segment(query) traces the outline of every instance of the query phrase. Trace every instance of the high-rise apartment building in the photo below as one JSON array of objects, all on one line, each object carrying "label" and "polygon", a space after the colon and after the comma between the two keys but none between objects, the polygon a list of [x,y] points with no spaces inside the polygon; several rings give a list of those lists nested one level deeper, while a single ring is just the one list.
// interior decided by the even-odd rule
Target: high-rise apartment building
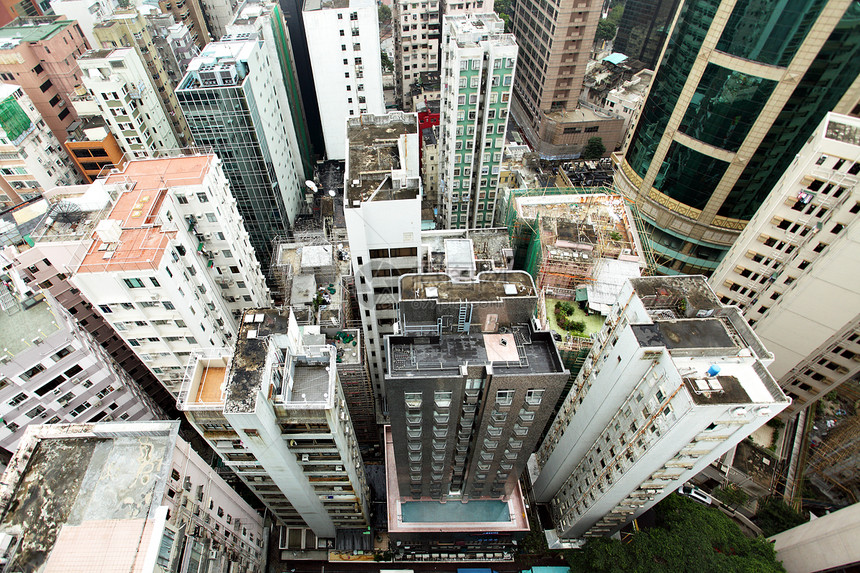
[{"label": "high-rise apartment building", "polygon": [[422,143],[421,154],[421,176],[424,183],[424,189],[426,201],[431,207],[437,210],[441,208],[442,200],[439,194],[440,172],[440,168],[441,158],[439,154],[440,149],[439,140],[439,126],[432,126],[423,129],[421,132]]},{"label": "high-rise apartment building", "polygon": [[4,474],[0,494],[3,518],[0,522],[0,546],[9,567],[16,570],[65,571],[168,571],[191,573],[205,569],[262,573],[265,561],[263,518],[246,502],[179,435],[179,421],[41,425],[30,428]]},{"label": "high-rise apartment building", "polygon": [[832,110],[847,114],[860,100],[860,5],[844,0],[802,5],[784,4],[765,9],[713,0],[697,0],[683,5],[624,158],[617,156],[616,185],[639,205],[661,273],[711,273],[825,114]]},{"label": "high-rise apartment building", "polygon": [[55,136],[61,143],[66,140],[68,127],[77,119],[77,114],[70,103],[75,90],[81,83],[81,74],[76,59],[88,50],[89,46],[78,25],[73,21],[65,20],[58,16],[43,16],[31,18],[20,18],[0,28],[0,79],[20,85]]},{"label": "high-rise apartment building", "polygon": [[203,348],[223,348],[234,341],[242,308],[269,304],[268,292],[218,158],[204,154],[179,157],[128,161],[123,168],[78,193],[77,208],[88,213],[78,219],[90,229],[91,238],[78,244],[72,282],[131,347],[168,390],[177,392],[190,352]]},{"label": "high-rise apartment building", "polygon": [[[279,4],[268,0],[246,0],[236,11],[235,17],[226,30],[230,35],[249,34],[263,42],[263,46],[269,57],[277,60],[281,72],[278,76],[283,83],[286,95],[286,103],[289,107],[305,178],[312,179],[314,174],[315,156],[313,138],[317,136],[308,128],[309,114],[307,103],[303,103],[303,92],[299,85],[299,76],[298,61],[291,45],[291,32]],[[317,148],[322,149],[321,141]]]},{"label": "high-rise apartment building", "polygon": [[120,8],[118,0],[49,0],[51,13],[62,17],[67,20],[76,22],[89,44],[93,48],[99,47],[100,43],[93,33],[94,27],[104,19]]},{"label": "high-rise apartment building", "polygon": [[237,0],[201,0],[201,6],[207,26],[213,41],[219,40],[227,33],[227,26],[232,22],[241,3]]},{"label": "high-rise apartment building", "polygon": [[496,190],[505,141],[505,136],[518,48],[513,34],[504,34],[504,22],[495,13],[460,16],[445,16],[443,20],[442,41],[442,101],[440,113],[441,159],[440,172],[441,218],[444,228],[480,228],[493,226]]},{"label": "high-rise apartment building", "polygon": [[204,13],[198,0],[181,0],[177,2],[170,0],[159,0],[158,5],[162,12],[172,14],[176,21],[184,24],[190,28],[192,40],[201,51],[211,40],[210,34]]},{"label": "high-rise apartment building", "polygon": [[184,75],[190,62],[199,54],[199,49],[192,39],[189,28],[185,24],[176,22],[172,15],[153,12],[144,16],[146,25],[158,53],[158,56],[167,74],[167,78],[172,92]]},{"label": "high-rise apartment building", "polygon": [[399,277],[404,274],[418,272],[421,225],[422,191],[418,162],[418,115],[396,112],[380,116],[367,115],[347,120],[347,139],[348,149],[344,188],[344,214],[355,278],[355,284],[374,389],[382,414],[386,412],[383,374],[385,367],[383,337],[394,332],[399,289]]},{"label": "high-rise apartment building", "polygon": [[378,40],[379,36],[378,7],[374,0],[350,0],[346,3],[327,0],[305,0],[303,11],[307,44],[314,76],[317,101],[322,111],[321,119],[327,159],[344,160],[346,156],[346,119],[368,113],[376,115],[383,114],[385,110],[382,82],[381,58]]},{"label": "high-rise apartment building", "polygon": [[0,360],[0,372],[3,382],[0,392],[0,417],[4,425],[0,431],[0,450],[7,459],[16,449],[28,425],[107,420],[152,420],[164,416],[136,384],[78,322],[48,294],[37,288],[35,292],[24,284],[21,277],[8,262],[4,262],[6,276],[15,275],[9,286],[0,286],[0,331],[4,352]]},{"label": "high-rise apartment building", "polygon": [[622,17],[618,23],[617,33],[613,41],[613,51],[621,53],[634,60],[640,61],[649,69],[655,69],[673,24],[673,20],[678,11],[680,0],[631,0],[625,3]]},{"label": "high-rise apartment building", "polygon": [[369,490],[344,395],[338,379],[337,359],[344,348],[312,326],[299,327],[291,310],[260,309],[245,311],[234,352],[228,350],[205,352],[194,355],[188,367],[179,397],[179,407],[225,462],[284,526],[310,527],[317,539],[334,539],[337,530],[365,528],[369,523]]},{"label": "high-rise apartment building", "polygon": [[[64,145],[78,169],[83,175],[86,182],[91,183],[105,171],[115,166],[121,166],[125,160],[124,152],[120,147],[111,131],[107,121],[99,115],[84,115],[78,107],[80,122],[71,129]],[[75,106],[82,105],[87,108],[89,113],[94,113],[98,110],[94,100],[88,96],[84,97],[78,96],[75,100]]]},{"label": "high-rise apartment building", "polygon": [[212,43],[192,62],[176,93],[197,145],[210,148],[222,158],[226,175],[258,260],[268,269],[273,239],[279,236],[285,236],[302,208],[304,181],[302,159],[283,79],[279,77],[283,70],[274,63],[275,54],[266,48],[269,44],[245,37],[227,36],[220,41]]},{"label": "high-rise apartment building", "polygon": [[23,202],[39,195],[47,189],[59,185],[68,185],[78,183],[80,178],[69,155],[46,125],[35,107],[20,87],[16,85],[0,83],[0,165],[0,206],[7,207]]},{"label": "high-rise apartment building", "polygon": [[89,51],[77,59],[83,75],[82,81],[116,138],[118,144],[128,158],[154,157],[181,147],[173,131],[169,115],[164,112],[160,98],[147,70],[134,48],[110,48]]},{"label": "high-rise apartment building", "polygon": [[3,0],[0,3],[0,26],[6,25],[17,18],[23,18],[39,16],[43,14],[42,2],[34,0]]},{"label": "high-rise apartment building", "polygon": [[132,47],[145,66],[151,87],[147,86],[138,90],[150,89],[153,93],[148,95],[157,97],[160,101],[163,113],[170,122],[176,140],[182,146],[191,145],[192,141],[187,123],[179,106],[174,90],[176,80],[170,81],[167,63],[160,58],[158,49],[145,19],[137,10],[123,10],[114,13],[97,24],[93,31],[99,42],[94,48],[100,47],[105,49],[125,47]]},{"label": "high-rise apartment building", "polygon": [[598,132],[600,125],[590,125],[583,127],[580,123],[599,120],[590,110],[579,108],[579,98],[603,3],[597,0],[581,0],[577,2],[546,3],[539,0],[516,2],[513,17],[513,31],[520,48],[520,59],[515,86],[514,114],[536,149],[547,155],[558,155],[560,151],[580,149],[589,133],[584,128]]},{"label": "high-rise apartment building", "polygon": [[392,434],[400,498],[450,500],[510,497],[517,488],[518,480],[543,431],[569,372],[564,368],[549,332],[534,331],[532,319],[538,295],[530,275],[521,271],[493,271],[476,273],[472,242],[466,238],[445,241],[448,272],[405,276],[400,279],[400,317],[402,334],[386,335],[386,390],[392,426],[401,429]]},{"label": "high-rise apartment building", "polygon": [[624,286],[571,389],[537,453],[532,489],[537,502],[549,502],[554,523],[553,541],[572,541],[586,536],[608,535],[642,514],[790,404],[766,368],[773,358],[735,307],[722,305],[702,276],[631,278]]},{"label": "high-rise apartment building", "polygon": [[736,241],[710,279],[711,286],[724,303],[738,305],[775,358],[770,370],[793,403],[784,413],[793,415],[845,381],[856,379],[860,369],[860,221],[860,119],[831,113],[821,122]]}]

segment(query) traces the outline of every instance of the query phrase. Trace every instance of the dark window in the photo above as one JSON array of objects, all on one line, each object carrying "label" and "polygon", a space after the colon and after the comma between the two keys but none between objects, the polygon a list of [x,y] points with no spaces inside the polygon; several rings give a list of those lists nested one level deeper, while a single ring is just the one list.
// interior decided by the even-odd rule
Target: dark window
[{"label": "dark window", "polygon": [[44,83],[40,85],[40,89],[43,93],[50,89],[53,85],[50,79],[49,79],[44,82]]},{"label": "dark window", "polygon": [[33,68],[33,72],[37,74],[41,74],[44,71],[42,66],[40,65],[42,64],[38,64]]},{"label": "dark window", "polygon": [[69,108],[65,108],[58,114],[58,118],[61,120],[65,119],[70,113]]}]

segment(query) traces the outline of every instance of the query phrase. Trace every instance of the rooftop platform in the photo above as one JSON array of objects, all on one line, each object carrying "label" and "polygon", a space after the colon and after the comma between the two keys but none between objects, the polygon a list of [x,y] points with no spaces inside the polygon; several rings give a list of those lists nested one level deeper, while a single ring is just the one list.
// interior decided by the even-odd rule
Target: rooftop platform
[{"label": "rooftop platform", "polygon": [[386,426],[384,431],[388,524],[388,531],[395,534],[402,533],[412,533],[503,532],[521,532],[529,530],[529,524],[526,514],[525,502],[519,484],[509,499],[471,500],[467,502],[451,500],[444,503],[434,500],[402,500],[399,492],[391,426]]},{"label": "rooftop platform", "polygon": [[402,276],[400,282],[401,300],[437,299],[441,302],[501,300],[505,298],[531,296],[536,296],[534,283],[530,275],[523,271],[491,271],[477,274],[477,282],[454,282],[448,274],[438,273],[422,275],[412,274]]},{"label": "rooftop platform", "polygon": [[14,46],[19,43],[36,42],[47,40],[64,30],[69,26],[77,23],[72,20],[66,20],[61,16],[44,16],[17,18],[0,29],[0,50],[11,49],[7,42],[14,42]]},{"label": "rooftop platform", "polygon": [[716,318],[705,318],[701,319],[657,320],[650,324],[638,324],[630,325],[641,347],[665,347],[671,350],[694,349],[716,355],[735,352],[741,347],[728,331],[724,322]]},{"label": "rooftop platform", "polygon": [[548,333],[530,333],[527,325],[512,327],[509,332],[494,334],[475,333],[434,336],[388,336],[389,369],[388,376],[399,378],[459,375],[462,365],[478,366],[483,365],[492,366],[494,373],[508,375],[523,372],[530,374],[562,372],[564,368]]},{"label": "rooftop platform", "polygon": [[[36,345],[59,330],[53,310],[41,294],[23,301],[14,303],[20,310],[12,314],[5,310],[0,310],[0,348],[5,356],[14,356]],[[6,289],[4,285],[0,285],[0,289]]]},{"label": "rooftop platform", "polygon": [[637,295],[642,301],[646,308],[671,308],[677,306],[683,299],[686,311],[707,311],[722,308],[722,304],[703,276],[681,276],[677,277],[665,276],[658,277],[645,277],[631,279],[631,283]]},{"label": "rooftop platform", "polygon": [[392,186],[391,177],[392,171],[406,169],[401,161],[399,144],[401,136],[418,133],[417,114],[390,113],[382,116],[365,115],[348,119],[347,127],[348,153],[348,172],[346,182],[346,206],[353,206],[357,202],[373,200],[395,200],[412,199],[418,197],[420,190],[417,186],[409,187]]}]

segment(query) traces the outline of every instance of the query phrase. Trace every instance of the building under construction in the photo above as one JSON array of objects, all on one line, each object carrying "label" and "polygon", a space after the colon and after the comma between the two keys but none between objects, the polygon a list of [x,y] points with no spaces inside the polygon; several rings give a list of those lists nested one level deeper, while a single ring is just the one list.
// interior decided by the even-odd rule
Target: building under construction
[{"label": "building under construction", "polygon": [[321,231],[296,234],[295,238],[278,238],[274,243],[270,271],[284,305],[292,308],[299,325],[318,325],[321,334],[326,336],[326,343],[338,347],[337,368],[357,438],[364,456],[380,454],[375,404],[365,356],[360,317],[357,313],[353,278],[350,268],[348,246],[331,243]]},{"label": "building under construction", "polygon": [[[539,292],[538,317],[542,324],[556,332],[557,345],[566,366],[571,372],[571,380],[576,376],[592,345],[591,335],[599,331],[603,322],[602,318],[611,308],[625,281],[647,273],[649,258],[640,238],[641,223],[635,215],[635,208],[621,196],[610,189],[602,188],[552,188],[508,190],[500,206],[509,233],[515,268],[524,269],[532,275]],[[576,316],[585,326],[584,330],[571,332],[559,326],[554,315],[555,305],[562,303],[576,305]]]}]

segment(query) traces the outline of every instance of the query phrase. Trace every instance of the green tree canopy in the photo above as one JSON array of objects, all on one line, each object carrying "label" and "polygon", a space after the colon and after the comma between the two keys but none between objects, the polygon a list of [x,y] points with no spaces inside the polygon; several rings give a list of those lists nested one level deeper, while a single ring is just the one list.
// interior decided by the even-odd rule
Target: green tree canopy
[{"label": "green tree canopy", "polygon": [[582,151],[582,158],[586,160],[597,159],[603,156],[606,150],[601,137],[590,137]]},{"label": "green tree canopy", "polygon": [[745,504],[749,498],[748,493],[732,484],[725,486],[713,491],[713,496],[728,506],[736,507]]},{"label": "green tree canopy", "polygon": [[625,543],[609,538],[591,538],[582,549],[567,551],[565,555],[574,573],[672,573],[684,571],[758,573],[784,573],[786,569],[776,560],[773,545],[763,538],[752,539],[745,536],[733,521],[717,509],[702,505],[677,494],[672,494],[655,507],[656,526],[637,532]]},{"label": "green tree canopy", "polygon": [[391,24],[392,13],[391,8],[384,4],[380,4],[378,8],[378,16],[380,24]]},{"label": "green tree canopy", "polygon": [[768,537],[789,529],[806,522],[807,520],[804,516],[785,503],[783,499],[779,497],[770,497],[764,500],[760,500],[757,512],[753,518],[754,523],[760,527],[764,536]]},{"label": "green tree canopy", "polygon": [[598,23],[595,35],[595,39],[601,41],[607,41],[614,38],[617,30],[617,25],[607,19],[601,19]]}]

